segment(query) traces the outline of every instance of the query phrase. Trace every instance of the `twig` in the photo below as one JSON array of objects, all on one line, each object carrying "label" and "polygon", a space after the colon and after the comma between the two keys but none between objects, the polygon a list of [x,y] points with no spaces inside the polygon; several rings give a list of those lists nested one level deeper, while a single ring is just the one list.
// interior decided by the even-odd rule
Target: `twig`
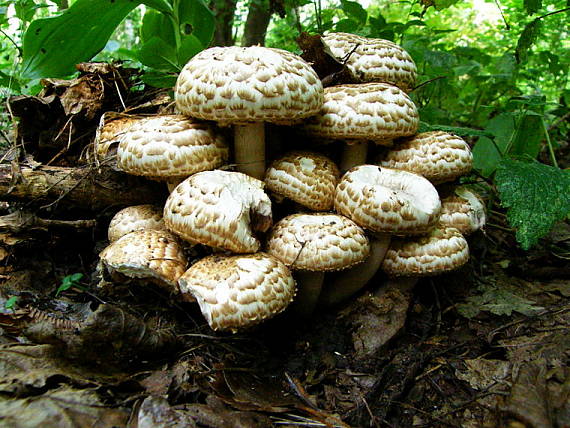
[{"label": "twig", "polygon": [[554,167],[558,168],[558,165],[551,140],[549,134],[548,130],[545,123],[544,119],[541,117],[541,123],[549,152],[552,164]]}]

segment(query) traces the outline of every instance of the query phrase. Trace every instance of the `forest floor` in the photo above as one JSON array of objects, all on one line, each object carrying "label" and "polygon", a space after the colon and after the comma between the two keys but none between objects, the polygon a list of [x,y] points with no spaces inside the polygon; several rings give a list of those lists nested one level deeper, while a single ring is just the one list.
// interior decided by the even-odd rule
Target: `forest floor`
[{"label": "forest floor", "polygon": [[[116,207],[94,212],[51,203],[9,200],[0,203],[1,216],[24,209],[44,218],[95,220],[94,227],[39,227],[17,231],[0,229],[0,426],[13,427],[298,427],[555,427],[570,427],[570,265],[570,224],[564,222],[530,251],[521,251],[500,207],[490,212],[486,228],[469,237],[471,260],[463,269],[444,275],[422,279],[412,288],[377,275],[361,293],[335,308],[319,308],[311,318],[298,320],[286,312],[252,330],[231,334],[214,333],[206,324],[196,304],[180,302],[154,287],[128,284],[106,289],[97,288],[98,253],[107,245],[106,226]],[[2,164],[36,163],[72,166],[82,151],[81,142],[63,149],[46,148],[39,131],[20,115],[20,127],[27,127],[24,140],[36,141],[15,154],[5,151]],[[27,100],[26,114],[43,115],[52,123],[49,141],[55,141],[70,115],[45,111],[48,104],[44,96],[39,107]],[[73,131],[93,140],[93,118],[84,120],[83,128]],[[74,108],[63,98],[68,90],[54,84],[56,97],[65,110]]]}]

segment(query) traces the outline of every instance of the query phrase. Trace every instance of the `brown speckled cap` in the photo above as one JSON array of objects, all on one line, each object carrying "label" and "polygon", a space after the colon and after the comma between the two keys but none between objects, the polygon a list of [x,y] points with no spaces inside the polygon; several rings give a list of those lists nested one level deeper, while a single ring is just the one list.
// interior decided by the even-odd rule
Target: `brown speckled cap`
[{"label": "brown speckled cap", "polygon": [[96,157],[99,161],[103,161],[109,157],[116,155],[116,148],[125,132],[137,121],[141,119],[141,116],[124,114],[115,112],[105,112],[101,117],[95,134],[94,145],[94,149]]},{"label": "brown speckled cap", "polygon": [[241,328],[254,325],[274,316],[284,310],[292,300],[295,294],[295,282],[289,270],[282,262],[270,255],[261,252],[253,254],[228,256],[218,255],[209,256],[195,263],[178,279],[182,294],[191,294],[197,301],[205,318],[213,330],[228,330],[234,332]]},{"label": "brown speckled cap", "polygon": [[398,235],[426,233],[435,223],[439,217],[441,204],[437,190],[428,180],[416,174],[372,165],[362,165],[353,168],[344,175],[337,186],[335,194],[335,209],[340,213],[350,218],[362,227],[377,232],[398,234]]},{"label": "brown speckled cap", "polygon": [[123,236],[106,247],[100,254],[101,264],[111,273],[118,272],[128,277],[149,279],[173,293],[178,293],[177,279],[186,271],[187,261],[177,237],[165,230],[137,230]]},{"label": "brown speckled cap", "polygon": [[340,173],[335,163],[325,155],[309,152],[291,152],[272,163],[266,172],[265,179],[266,188],[273,193],[290,199],[314,211],[331,210],[333,205],[334,190],[339,179]]},{"label": "brown speckled cap", "polygon": [[381,166],[413,172],[421,175],[436,184],[452,180],[471,171],[473,162],[471,150],[466,142],[460,137],[441,131],[432,131],[418,134],[410,138],[399,140],[380,162]]},{"label": "brown speckled cap", "polygon": [[440,225],[444,227],[453,227],[459,230],[462,234],[466,235],[474,232],[484,227],[486,220],[486,212],[484,203],[481,199],[475,192],[464,186],[459,186],[454,189],[453,194],[442,198],[442,206],[441,215],[439,221]]},{"label": "brown speckled cap", "polygon": [[331,33],[323,36],[323,40],[335,57],[341,62],[346,60],[346,65],[357,79],[361,82],[383,82],[392,84],[407,92],[414,88],[417,73],[415,64],[410,55],[400,46],[388,40],[369,38],[347,33]]},{"label": "brown speckled cap", "polygon": [[122,136],[117,152],[117,165],[119,169],[131,174],[157,178],[186,177],[197,172],[216,168],[223,165],[228,158],[229,150],[221,134],[209,124],[201,122],[179,115],[165,115],[142,119],[133,124]]},{"label": "brown speckled cap", "polygon": [[198,118],[216,121],[222,124],[236,124],[256,122],[289,123],[317,113],[322,104],[322,85],[316,73],[301,57],[285,50],[257,46],[245,47],[230,46],[232,47],[213,47],[200,52],[189,61],[179,75],[175,89],[175,99],[178,110],[184,114]]},{"label": "brown speckled cap", "polygon": [[419,115],[415,105],[405,92],[395,86],[384,83],[355,84],[342,85],[325,88],[324,103],[319,113],[306,121],[303,130],[311,135],[335,139],[373,141],[378,144],[385,144],[394,138],[408,136],[415,134],[419,124]]},{"label": "brown speckled cap", "polygon": [[166,202],[163,214],[167,228],[192,243],[198,243],[239,253],[257,252],[261,244],[251,231],[266,231],[272,223],[271,201],[263,189],[264,183],[243,173],[215,170],[201,172],[191,176],[178,185],[171,193]]},{"label": "brown speckled cap", "polygon": [[433,228],[428,235],[410,238],[394,239],[387,252],[383,262],[382,268],[389,276],[420,276],[435,275],[456,269],[465,264],[469,258],[469,251],[467,242],[461,233],[456,228]]},{"label": "brown speckled cap", "polygon": [[151,229],[166,230],[162,218],[162,208],[149,204],[140,205],[127,207],[117,212],[113,217],[110,222],[108,230],[108,238],[110,242],[115,241],[124,235],[133,231],[143,229]]},{"label": "brown speckled cap", "polygon": [[267,243],[267,252],[278,258],[291,268],[295,270],[322,271],[334,271],[348,268],[365,260],[370,250],[369,242],[363,230],[353,221],[343,216],[329,213],[314,213],[312,214],[293,214],[282,219],[272,227]]}]

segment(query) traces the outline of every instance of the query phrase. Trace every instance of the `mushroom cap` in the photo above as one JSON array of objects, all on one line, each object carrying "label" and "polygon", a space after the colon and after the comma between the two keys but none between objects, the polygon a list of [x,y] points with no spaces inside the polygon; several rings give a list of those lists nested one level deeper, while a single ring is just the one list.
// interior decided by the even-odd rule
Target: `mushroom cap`
[{"label": "mushroom cap", "polygon": [[190,267],[178,280],[182,294],[191,294],[197,301],[205,318],[213,330],[228,330],[234,332],[241,328],[257,324],[280,313],[287,307],[294,297],[296,288],[295,282],[290,271],[281,261],[270,255],[260,252],[254,254],[225,256],[221,255],[212,255],[200,260]]},{"label": "mushroom cap", "polygon": [[111,273],[118,272],[131,278],[144,278],[149,279],[172,292],[178,293],[177,279],[186,271],[187,260],[177,237],[165,230],[137,230],[123,236],[106,247],[100,254],[101,264]]},{"label": "mushroom cap", "polygon": [[332,160],[325,156],[317,153],[296,151],[289,153],[273,162],[267,170],[264,181],[267,189],[274,193],[290,199],[314,211],[320,211],[333,209],[334,190],[339,179],[340,173],[338,168]]},{"label": "mushroom cap", "polygon": [[108,230],[108,238],[111,243],[125,235],[136,230],[145,229],[149,229],[166,230],[162,217],[162,208],[149,204],[139,205],[127,207],[117,212],[113,217],[110,222]]},{"label": "mushroom cap", "polygon": [[441,204],[437,190],[427,179],[413,173],[370,165],[360,165],[349,170],[341,179],[335,191],[335,207],[336,211],[350,218],[362,227],[375,232],[390,233],[401,235],[426,233],[436,222],[440,214]]},{"label": "mushroom cap", "polygon": [[142,119],[133,124],[122,136],[117,152],[117,165],[119,169],[131,174],[157,178],[186,177],[197,172],[216,168],[223,165],[228,158],[229,150],[221,134],[209,124],[179,115],[164,115]]},{"label": "mushroom cap", "polygon": [[400,46],[388,40],[361,37],[357,35],[345,33],[331,33],[321,37],[333,54],[339,61],[344,62],[356,78],[361,82],[383,82],[392,84],[407,92],[414,88],[417,73],[416,66],[410,55]]},{"label": "mushroom cap", "polygon": [[412,137],[400,141],[390,150],[379,164],[385,167],[405,170],[419,174],[436,184],[452,180],[471,171],[473,162],[472,154],[469,145],[460,137],[441,131],[432,131],[418,134]]},{"label": "mushroom cap", "polygon": [[163,215],[167,228],[188,241],[228,250],[238,253],[256,252],[260,246],[259,240],[253,235],[251,230],[265,232],[272,224],[271,202],[267,194],[263,191],[264,183],[243,173],[216,170],[201,172],[191,176],[182,182],[172,191],[165,204]]},{"label": "mushroom cap", "polygon": [[231,47],[213,47],[200,52],[187,63],[179,75],[175,89],[175,99],[178,110],[184,114],[203,119],[216,121],[222,124],[243,124],[255,122],[290,123],[315,114],[319,111],[323,101],[323,90],[321,82],[313,69],[299,56],[284,50],[257,46],[245,47],[229,46]]},{"label": "mushroom cap", "polygon": [[114,146],[118,145],[124,133],[136,122],[141,119],[141,116],[122,114],[124,113],[110,112],[105,112],[101,117],[95,134],[94,147],[96,158],[101,161],[105,160],[108,157],[115,154],[116,150]]},{"label": "mushroom cap", "polygon": [[370,245],[364,231],[353,221],[343,216],[330,213],[314,213],[310,214],[296,214],[290,215],[277,222],[271,230],[267,243],[267,252],[281,260],[292,269],[297,270],[320,271],[333,271],[342,270],[364,261],[370,252]]},{"label": "mushroom cap", "polygon": [[420,276],[435,275],[456,269],[465,264],[469,258],[469,251],[467,241],[456,228],[433,228],[429,234],[418,237],[394,239],[387,252],[381,268],[390,276]]},{"label": "mushroom cap", "polygon": [[486,220],[486,212],[484,203],[476,193],[464,186],[459,186],[454,189],[454,193],[446,197],[442,198],[442,208],[439,222],[442,227],[452,227],[458,229],[462,234],[466,235],[474,232],[484,227]]},{"label": "mushroom cap", "polygon": [[359,140],[369,140],[380,144],[384,144],[391,139],[415,134],[419,125],[419,115],[415,105],[405,92],[395,86],[384,83],[369,83],[365,84],[349,84],[327,87],[324,91],[324,103],[319,113],[306,121],[303,130],[311,135],[334,139]]}]

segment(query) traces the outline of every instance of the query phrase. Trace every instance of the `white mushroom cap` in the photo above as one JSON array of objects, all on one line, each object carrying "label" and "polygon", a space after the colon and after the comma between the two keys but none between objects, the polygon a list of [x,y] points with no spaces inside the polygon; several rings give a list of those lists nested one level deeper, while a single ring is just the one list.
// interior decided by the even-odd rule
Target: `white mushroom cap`
[{"label": "white mushroom cap", "polygon": [[442,198],[442,206],[441,215],[439,221],[441,227],[453,227],[459,230],[462,234],[466,235],[474,232],[484,227],[486,220],[486,212],[484,203],[476,193],[464,186],[459,186],[454,189],[454,193],[446,197]]},{"label": "white mushroom cap", "polygon": [[471,150],[467,143],[460,137],[441,131],[432,131],[418,134],[412,137],[399,141],[395,147],[390,150],[379,164],[385,167],[404,170],[420,174],[435,184],[452,180],[471,171],[473,162]]},{"label": "white mushroom cap", "polygon": [[229,124],[258,122],[289,123],[317,113],[322,104],[322,84],[313,69],[299,56],[284,50],[256,46],[244,47],[230,46],[232,47],[213,47],[200,52],[189,61],[179,75],[175,89],[175,97],[177,108],[184,114],[198,118],[217,121],[221,124]]},{"label": "white mushroom cap", "polygon": [[191,176],[178,185],[171,193],[166,202],[163,215],[167,228],[192,243],[199,243],[240,253],[256,252],[260,246],[258,239],[252,235],[252,231],[265,232],[272,225],[271,201],[263,189],[265,183],[242,173],[215,170],[202,172]]},{"label": "white mushroom cap", "polygon": [[400,235],[425,233],[437,222],[441,208],[441,204],[437,190],[428,180],[416,174],[372,165],[362,165],[349,170],[341,179],[336,189],[335,196],[335,209],[340,213],[350,218],[362,227],[376,232],[389,233]]},{"label": "white mushroom cap", "polygon": [[186,271],[187,260],[177,237],[165,230],[138,230],[123,236],[106,247],[100,254],[100,261],[103,267],[111,273],[118,272],[130,278],[145,278],[152,281],[174,293],[178,293],[177,279]]},{"label": "white mushroom cap", "polygon": [[260,252],[255,254],[227,256],[217,255],[209,256],[195,263],[178,279],[182,294],[191,294],[197,301],[205,318],[213,330],[228,330],[234,332],[241,328],[250,326],[272,317],[284,310],[292,300],[295,294],[295,282],[288,268],[275,257]]},{"label": "white mushroom cap", "polygon": [[325,88],[324,103],[318,115],[313,116],[307,120],[303,128],[308,134],[332,139],[359,140],[367,140],[382,144],[394,138],[412,135],[416,133],[419,123],[419,115],[415,105],[405,92],[395,86],[384,83],[370,83],[366,84],[333,86]]},{"label": "white mushroom cap", "polygon": [[134,175],[139,175],[157,178],[180,177],[186,177],[197,172],[216,168],[223,165],[228,158],[229,150],[222,135],[209,124],[201,122],[179,115],[166,115],[142,119],[132,125],[123,135],[117,151],[117,165],[119,169]]},{"label": "white mushroom cap", "polygon": [[361,82],[384,82],[392,84],[407,92],[414,88],[416,77],[416,66],[410,55],[400,46],[388,40],[368,38],[346,33],[331,33],[322,37],[323,40],[335,57],[340,61],[346,60],[346,65],[357,79]]},{"label": "white mushroom cap", "polygon": [[290,199],[312,210],[320,211],[333,209],[334,190],[339,179],[340,173],[335,163],[324,155],[308,152],[291,152],[272,163],[268,169],[264,179],[267,189],[276,194]]},{"label": "white mushroom cap", "polygon": [[370,250],[369,242],[363,230],[351,220],[341,215],[326,213],[314,213],[312,214],[294,214],[284,218],[274,225],[267,242],[267,252],[281,260],[288,266],[295,270],[322,271],[335,271],[348,268],[365,260]]},{"label": "white mushroom cap", "polygon": [[124,235],[133,231],[143,229],[149,229],[166,230],[162,217],[162,208],[149,204],[140,205],[127,207],[117,212],[113,217],[110,222],[108,230],[108,238],[110,242],[115,241]]},{"label": "white mushroom cap", "polygon": [[469,260],[469,251],[467,242],[461,233],[456,228],[435,228],[427,235],[410,238],[394,239],[387,252],[383,262],[382,268],[389,276],[418,276],[435,275],[459,268]]}]

